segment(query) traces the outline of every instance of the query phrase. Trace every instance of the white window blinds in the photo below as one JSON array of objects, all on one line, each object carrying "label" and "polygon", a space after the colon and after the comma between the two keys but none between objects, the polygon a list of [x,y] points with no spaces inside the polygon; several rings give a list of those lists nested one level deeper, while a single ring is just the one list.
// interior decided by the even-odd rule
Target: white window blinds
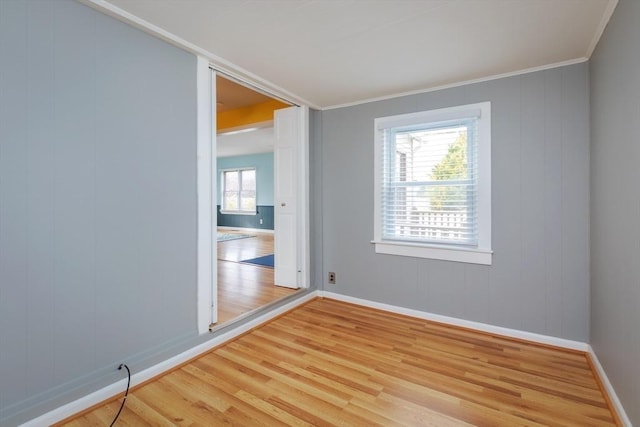
[{"label": "white window blinds", "polygon": [[383,130],[382,147],[382,216],[383,220],[382,239],[422,241],[475,246],[478,240],[476,207],[477,201],[477,167],[475,162],[477,147],[477,118],[468,118],[411,126],[392,127]]}]

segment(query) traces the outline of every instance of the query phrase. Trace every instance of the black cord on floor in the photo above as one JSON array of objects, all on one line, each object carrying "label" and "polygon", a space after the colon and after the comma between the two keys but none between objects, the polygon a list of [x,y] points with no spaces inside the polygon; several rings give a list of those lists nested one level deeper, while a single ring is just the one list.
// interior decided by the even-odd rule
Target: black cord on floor
[{"label": "black cord on floor", "polygon": [[131,374],[129,367],[125,364],[121,364],[118,368],[118,370],[120,370],[124,367],[127,371],[128,377],[127,385],[123,401],[118,412],[109,427],[113,427],[120,415],[125,405],[125,404],[128,394],[130,386]]}]

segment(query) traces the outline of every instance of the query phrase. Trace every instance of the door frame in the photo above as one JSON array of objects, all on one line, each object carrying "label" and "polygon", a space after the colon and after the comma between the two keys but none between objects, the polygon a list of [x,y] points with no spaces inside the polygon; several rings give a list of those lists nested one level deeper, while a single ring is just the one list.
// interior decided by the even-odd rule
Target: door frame
[{"label": "door frame", "polygon": [[299,113],[300,117],[299,130],[299,138],[300,145],[298,148],[298,176],[301,182],[298,188],[298,222],[297,237],[299,244],[298,256],[299,276],[299,289],[305,289],[310,287],[310,229],[309,190],[310,186],[309,171],[310,116],[308,105],[301,105]]},{"label": "door frame", "polygon": [[[206,57],[197,56],[197,159],[196,163],[197,173],[197,302],[197,327],[199,335],[208,333],[212,324],[217,323],[217,241],[215,234],[217,227],[216,198],[214,198],[217,186],[216,161],[217,146],[216,141],[216,99],[215,68]],[[299,288],[308,288],[310,284],[309,201],[309,107],[301,105],[300,142],[297,159],[300,182],[297,195],[298,205],[297,238],[299,242],[298,258],[299,272]],[[276,96],[294,105],[298,105],[291,100]],[[251,82],[245,82],[252,86]]]},{"label": "door frame", "polygon": [[197,290],[196,294],[197,304],[197,327],[199,335],[209,331],[210,324],[217,322],[217,292],[213,292],[217,287],[217,240],[214,236],[217,228],[216,202],[214,198],[217,178],[214,165],[216,149],[216,119],[214,104],[216,97],[215,72],[209,67],[209,61],[205,58],[198,56],[196,73],[197,91],[197,145],[196,149],[197,227]]}]

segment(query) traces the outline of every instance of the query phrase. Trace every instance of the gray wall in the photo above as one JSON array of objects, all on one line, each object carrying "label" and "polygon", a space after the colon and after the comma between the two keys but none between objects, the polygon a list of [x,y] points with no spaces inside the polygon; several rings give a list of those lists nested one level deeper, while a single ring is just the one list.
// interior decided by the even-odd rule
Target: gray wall
[{"label": "gray wall", "polygon": [[597,355],[634,425],[640,425],[640,185],[640,129],[640,49],[640,3],[635,0],[621,0],[590,62],[591,100],[591,179],[591,343]]},{"label": "gray wall", "polygon": [[256,208],[257,213],[255,215],[235,214],[221,213],[221,205],[216,205],[217,219],[217,227],[226,227],[252,229],[274,230],[274,205],[257,205]]},{"label": "gray wall", "polygon": [[227,169],[244,168],[256,168],[257,200],[257,205],[273,206],[274,202],[274,152],[268,152],[266,153],[259,153],[239,156],[221,157],[217,157],[217,172],[218,176],[216,194],[219,206],[222,200],[221,188],[222,184],[221,174],[223,170]]},{"label": "gray wall", "polygon": [[[217,225],[225,227],[250,228],[272,230],[274,230],[274,152],[268,152],[237,156],[223,157],[217,157],[217,170],[218,174],[216,195],[218,200],[216,209],[217,215]],[[221,206],[222,196],[221,192],[222,178],[222,170],[236,168],[256,168],[257,192],[257,211],[256,215],[249,215],[221,213]]]},{"label": "gray wall", "polygon": [[161,353],[196,334],[196,280],[195,57],[71,0],[51,1],[0,1],[0,425],[11,425],[124,376],[115,369],[122,360],[136,370],[164,357]]},{"label": "gray wall", "polygon": [[[123,360],[137,371],[208,338],[196,336],[195,303],[196,215],[195,172],[195,59],[188,54],[70,0],[0,2],[0,424],[12,425],[123,377],[114,368]],[[313,283],[335,292],[441,314],[582,341],[589,338],[588,201],[588,80],[586,63],[511,78],[311,114],[311,226]],[[375,117],[483,101],[493,101],[493,230],[494,264],[490,267],[374,254],[370,241],[373,234],[373,121]],[[634,332],[594,301],[594,309],[605,321],[594,315],[594,343],[598,349],[611,343],[597,331],[617,327],[623,337]],[[637,275],[624,275],[616,285],[636,288],[619,298],[637,297]],[[338,285],[324,285],[328,271],[337,271]],[[616,357],[601,353],[610,373]],[[633,397],[613,372],[624,396]],[[637,160],[622,153],[619,162]]]},{"label": "gray wall", "polygon": [[[589,104],[587,63],[438,91],[325,111],[322,115],[322,194],[322,253],[324,289],[346,295],[454,317],[585,342],[589,340]],[[493,266],[486,266],[375,254],[373,244],[373,124],[376,117],[482,102],[492,101],[492,208]],[[327,271],[337,272],[337,285],[326,285]]]},{"label": "gray wall", "polygon": [[309,139],[309,215],[310,264],[310,281],[312,287],[322,288],[323,280],[323,230],[322,225],[323,221],[322,216],[323,211],[322,184],[322,112],[317,110],[310,110],[309,117],[310,134]]}]

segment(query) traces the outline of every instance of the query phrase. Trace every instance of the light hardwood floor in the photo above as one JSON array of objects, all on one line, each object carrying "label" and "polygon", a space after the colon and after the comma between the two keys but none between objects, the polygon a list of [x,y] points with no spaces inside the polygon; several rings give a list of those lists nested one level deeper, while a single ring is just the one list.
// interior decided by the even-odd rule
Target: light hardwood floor
[{"label": "light hardwood floor", "polygon": [[225,323],[239,316],[282,298],[295,292],[295,290],[274,285],[274,270],[271,268],[242,263],[240,261],[274,253],[274,247],[273,234],[261,232],[251,232],[221,229],[220,232],[232,234],[248,234],[256,237],[217,242],[218,254],[218,325]]},{"label": "light hardwood floor", "polygon": [[[605,397],[584,353],[553,348],[471,331],[325,299],[316,299],[232,341],[132,391],[117,426],[167,425],[194,426],[238,425],[355,426],[456,426],[467,425],[490,426],[610,426],[616,423]],[[67,426],[108,425],[118,410],[121,399],[116,399],[69,422]]]}]

